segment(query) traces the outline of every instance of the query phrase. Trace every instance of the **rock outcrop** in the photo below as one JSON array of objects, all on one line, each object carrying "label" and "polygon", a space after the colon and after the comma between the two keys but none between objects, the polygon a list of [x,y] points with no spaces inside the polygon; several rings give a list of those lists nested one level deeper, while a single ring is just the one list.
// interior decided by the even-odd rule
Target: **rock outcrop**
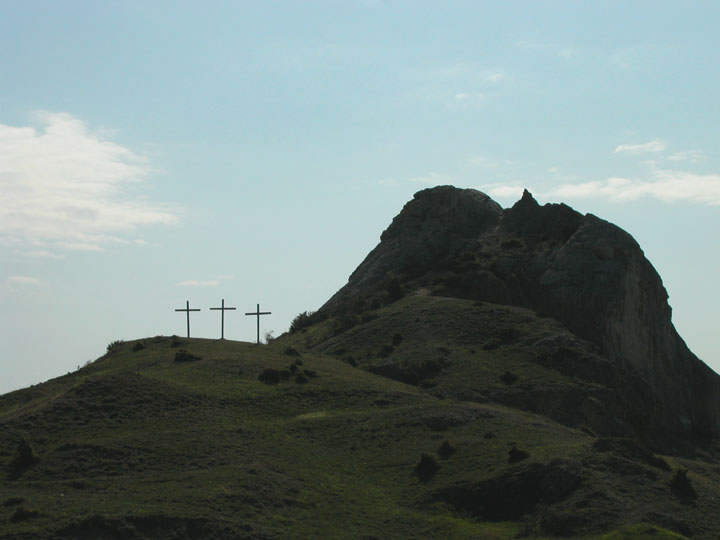
[{"label": "rock outcrop", "polygon": [[659,417],[649,423],[667,431],[720,435],[720,377],[699,360],[687,347],[672,325],[668,296],[660,277],[629,233],[591,214],[583,215],[564,204],[539,205],[527,190],[513,208],[503,209],[487,195],[475,190],[443,186],[419,191],[382,234],[380,242],[353,273],[347,284],[320,309],[329,313],[360,297],[371,297],[386,289],[391,280],[399,281],[406,292],[423,288],[434,294],[528,307],[557,319],[576,335],[595,344],[603,355],[646,380],[659,403]]}]

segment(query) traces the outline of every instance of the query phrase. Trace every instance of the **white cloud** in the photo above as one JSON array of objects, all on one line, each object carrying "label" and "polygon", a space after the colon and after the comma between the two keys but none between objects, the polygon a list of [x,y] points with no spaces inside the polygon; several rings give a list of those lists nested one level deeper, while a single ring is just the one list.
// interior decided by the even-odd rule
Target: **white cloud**
[{"label": "white cloud", "polygon": [[576,49],[569,47],[565,48],[563,48],[558,51],[558,55],[563,58],[569,59],[575,56],[576,56],[577,52]]},{"label": "white cloud", "polygon": [[63,258],[63,255],[59,254],[46,250],[32,250],[30,251],[23,252],[23,255],[27,257],[45,258],[52,259],[59,259]]},{"label": "white cloud", "polygon": [[217,280],[188,280],[180,282],[176,284],[177,286],[188,287],[212,287],[220,285],[220,281],[216,279]]},{"label": "white cloud", "polygon": [[525,186],[501,184],[487,184],[480,187],[479,189],[491,197],[521,199]]},{"label": "white cloud", "polygon": [[601,181],[596,181],[577,184],[565,184],[551,190],[546,196],[556,198],[577,198],[600,197],[615,201],[627,201],[636,200],[643,197],[652,197],[667,202],[676,202],[683,201],[716,206],[720,206],[720,174],[708,174],[704,175],[672,170],[659,170],[654,172],[651,179],[643,180],[616,177]]},{"label": "white cloud", "polygon": [[45,284],[45,282],[37,278],[32,277],[28,276],[10,276],[6,281],[7,285],[11,286],[41,286]]},{"label": "white cloud", "polygon": [[656,139],[646,143],[634,144],[625,144],[619,145],[614,149],[613,153],[621,153],[634,154],[662,152],[667,149],[668,143],[661,139]]},{"label": "white cloud", "polygon": [[504,75],[502,73],[496,72],[498,73],[492,73],[488,74],[483,77],[483,81],[491,83],[497,83],[504,79]]},{"label": "white cloud", "polygon": [[484,94],[477,92],[461,92],[454,95],[452,99],[446,104],[449,109],[460,110],[467,110],[481,107],[486,102],[486,97]]},{"label": "white cloud", "polygon": [[160,224],[169,225],[179,222],[175,212],[166,205],[152,202],[142,197],[129,195],[128,188],[141,185],[152,171],[147,161],[127,148],[105,139],[98,133],[91,132],[83,122],[69,114],[43,112],[34,114],[40,128],[0,125],[0,242],[9,245],[32,245],[39,248],[56,247],[72,250],[99,250],[109,243],[123,242],[123,235],[143,226]]},{"label": "white cloud", "polygon": [[685,161],[693,163],[703,160],[705,156],[704,156],[703,152],[696,150],[685,151],[677,152],[671,155],[667,158],[669,161],[680,162]]}]

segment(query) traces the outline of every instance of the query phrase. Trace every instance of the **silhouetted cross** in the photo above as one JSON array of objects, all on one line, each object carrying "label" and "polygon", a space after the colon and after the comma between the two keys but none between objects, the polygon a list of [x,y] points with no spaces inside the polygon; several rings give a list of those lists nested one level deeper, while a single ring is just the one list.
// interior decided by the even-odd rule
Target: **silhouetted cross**
[{"label": "silhouetted cross", "polygon": [[271,312],[260,312],[260,308],[258,303],[257,305],[257,311],[255,312],[245,313],[246,317],[248,315],[253,315],[257,316],[257,342],[259,345],[260,341],[260,316],[263,315],[271,314]]},{"label": "silhouetted cross", "polygon": [[221,339],[224,339],[224,311],[227,310],[236,310],[236,308],[234,307],[225,307],[224,303],[224,299],[222,299],[221,307],[211,308],[208,309],[212,310],[221,310]]},{"label": "silhouetted cross", "polygon": [[190,338],[190,315],[189,315],[191,311],[202,311],[198,308],[194,309],[190,309],[189,306],[189,301],[186,301],[186,308],[184,309],[175,309],[176,312],[187,312],[187,337]]}]

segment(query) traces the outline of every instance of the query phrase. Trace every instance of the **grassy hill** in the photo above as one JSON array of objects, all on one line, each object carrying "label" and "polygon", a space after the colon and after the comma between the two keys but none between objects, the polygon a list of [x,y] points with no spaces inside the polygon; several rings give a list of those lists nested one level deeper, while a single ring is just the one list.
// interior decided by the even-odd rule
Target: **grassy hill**
[{"label": "grassy hill", "polygon": [[417,294],[354,318],[330,318],[264,345],[228,341],[158,337],[118,343],[97,361],[71,374],[0,397],[0,538],[161,538],[174,539],[225,538],[398,538],[511,539],[516,537],[610,539],[716,538],[720,529],[720,452],[715,441],[654,439],[643,432],[643,417],[653,406],[642,402],[642,384],[631,380],[555,321],[525,309]]}]

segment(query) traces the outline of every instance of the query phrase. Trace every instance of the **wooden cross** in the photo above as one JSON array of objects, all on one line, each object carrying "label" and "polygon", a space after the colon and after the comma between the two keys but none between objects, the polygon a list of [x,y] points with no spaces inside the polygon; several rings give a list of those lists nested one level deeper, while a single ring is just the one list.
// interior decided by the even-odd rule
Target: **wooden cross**
[{"label": "wooden cross", "polygon": [[271,312],[260,312],[260,308],[258,303],[257,305],[257,311],[255,312],[245,313],[246,316],[251,315],[253,315],[257,317],[257,342],[259,345],[260,341],[260,316],[263,315],[271,314]]},{"label": "wooden cross", "polygon": [[221,339],[224,339],[224,311],[227,310],[236,310],[236,308],[234,307],[225,307],[224,303],[224,299],[222,299],[221,307],[209,308],[211,310],[221,310]]},{"label": "wooden cross", "polygon": [[202,311],[198,308],[194,309],[190,309],[189,306],[189,301],[186,301],[186,308],[184,309],[175,309],[176,312],[186,312],[187,314],[187,337],[190,338],[190,315],[189,315],[191,311]]}]

